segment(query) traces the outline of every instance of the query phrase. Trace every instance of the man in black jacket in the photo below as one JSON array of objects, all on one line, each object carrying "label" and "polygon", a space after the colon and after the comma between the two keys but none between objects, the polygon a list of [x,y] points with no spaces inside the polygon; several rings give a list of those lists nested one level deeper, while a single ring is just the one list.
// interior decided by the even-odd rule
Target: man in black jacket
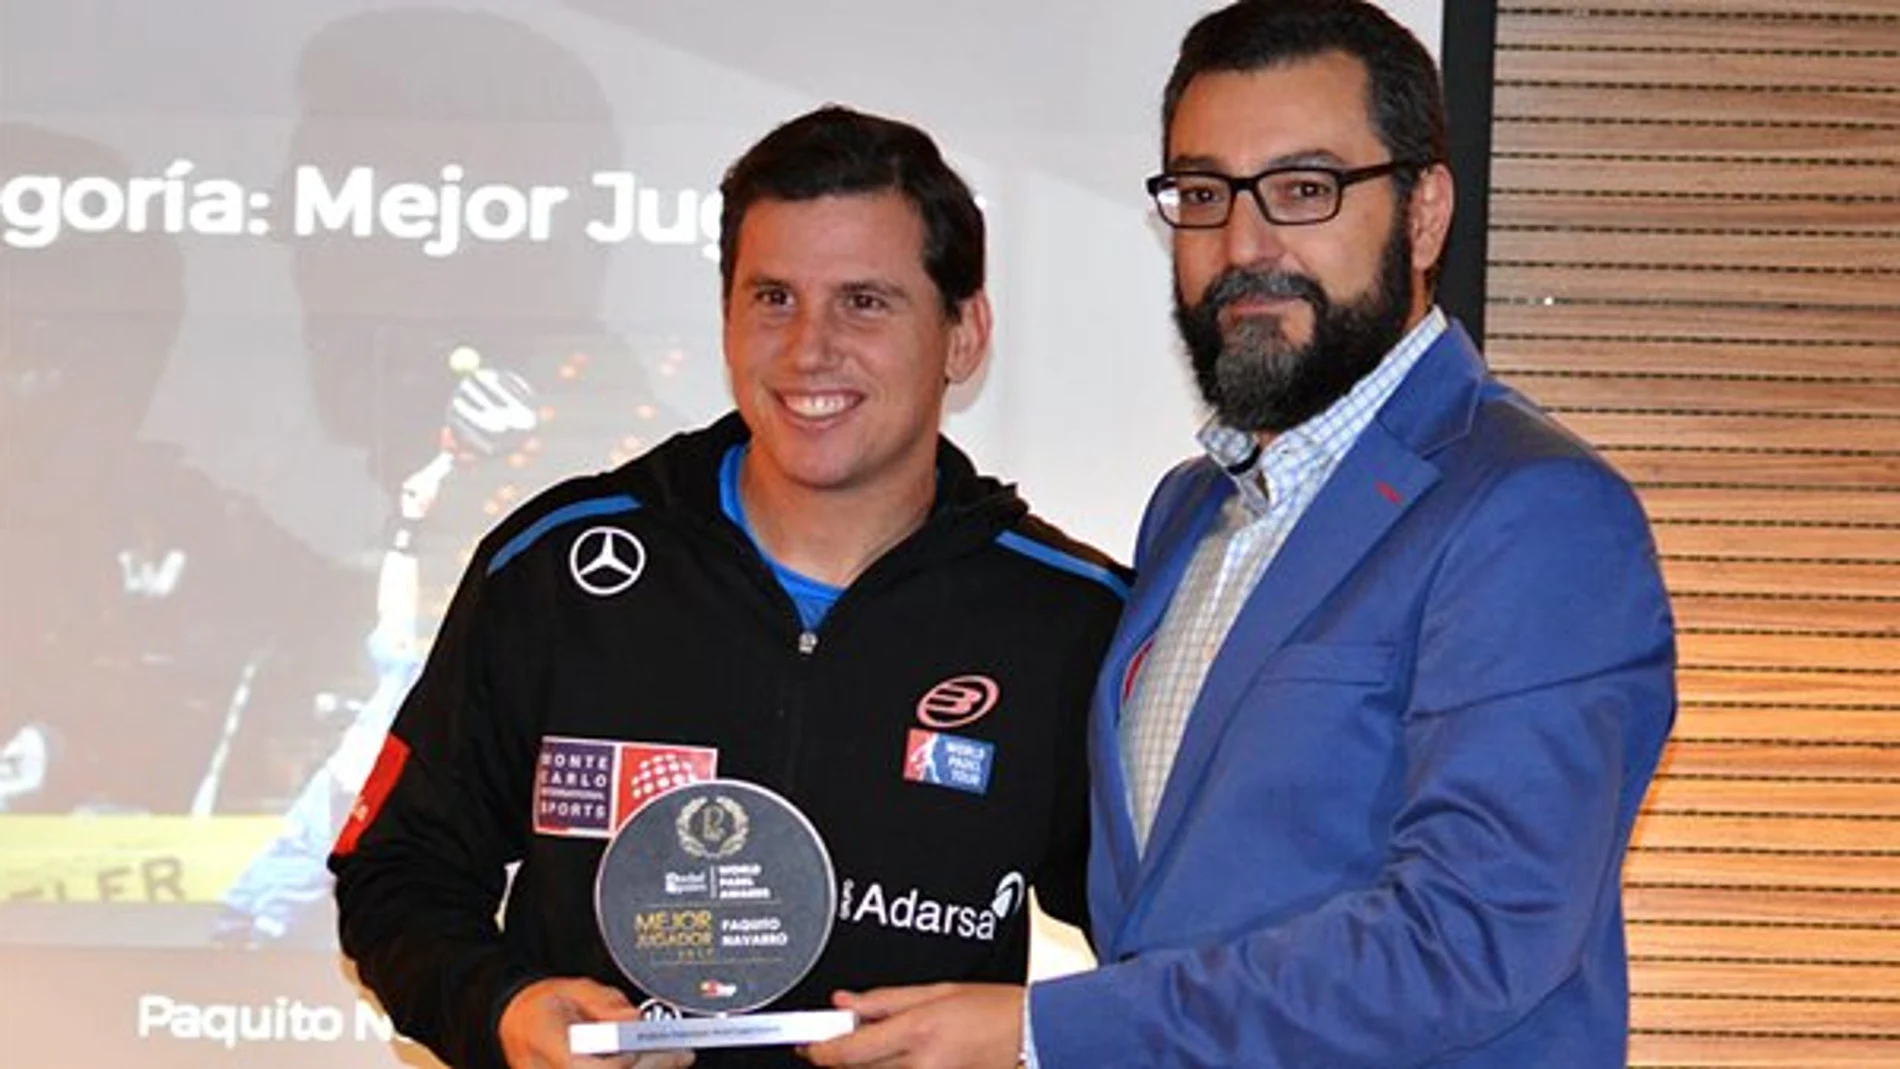
[{"label": "man in black jacket", "polygon": [[[617,971],[594,921],[593,880],[603,846],[652,786],[715,775],[759,783],[792,800],[824,836],[836,871],[838,908],[830,941],[812,971],[770,1009],[824,1008],[835,990],[935,980],[1021,982],[1026,968],[1028,885],[1055,916],[1079,921],[1086,840],[1084,718],[1095,670],[1126,590],[1118,568],[1033,517],[1010,488],[979,474],[938,432],[946,389],[976,373],[989,345],[982,217],[969,191],[921,130],[832,106],[785,124],[746,153],[725,176],[721,242],[726,361],[738,412],[607,474],[571,480],[541,494],[488,535],[468,570],[424,673],[404,705],[333,856],[343,946],[403,1030],[458,1067],[567,1066],[569,1023],[630,1018],[640,993]],[[701,1065],[797,1065],[789,1049],[703,1051]],[[603,769],[607,779],[576,788],[552,768]],[[493,921],[518,861],[502,924]]]}]

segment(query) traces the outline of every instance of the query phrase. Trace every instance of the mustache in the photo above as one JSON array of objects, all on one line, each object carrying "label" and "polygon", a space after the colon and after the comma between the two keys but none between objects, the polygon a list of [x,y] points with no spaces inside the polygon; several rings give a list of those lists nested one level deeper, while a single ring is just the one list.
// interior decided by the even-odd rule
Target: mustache
[{"label": "mustache", "polygon": [[1247,299],[1273,298],[1302,300],[1322,311],[1330,304],[1318,282],[1308,276],[1286,271],[1249,269],[1233,267],[1223,271],[1206,287],[1200,304],[1209,313],[1216,313],[1230,304]]}]

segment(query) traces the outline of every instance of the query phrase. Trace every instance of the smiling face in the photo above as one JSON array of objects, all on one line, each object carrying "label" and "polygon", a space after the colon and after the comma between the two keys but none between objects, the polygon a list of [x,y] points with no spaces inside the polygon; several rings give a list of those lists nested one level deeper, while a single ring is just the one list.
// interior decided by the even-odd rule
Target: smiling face
[{"label": "smiling face", "polygon": [[[1441,251],[1450,216],[1450,179],[1441,166],[1423,170],[1409,199],[1395,197],[1390,176],[1345,188],[1337,218],[1314,225],[1284,226],[1267,222],[1251,197],[1241,197],[1225,227],[1173,232],[1177,320],[1205,397],[1224,423],[1252,432],[1278,433],[1320,412],[1362,378],[1425,312],[1430,301],[1422,277]],[[1250,71],[1196,75],[1182,95],[1168,134],[1168,170],[1200,170],[1243,176],[1276,166],[1310,165],[1347,170],[1385,163],[1389,158],[1368,111],[1368,77],[1363,63],[1343,53],[1330,53]]]},{"label": "smiling face", "polygon": [[774,497],[811,492],[850,494],[870,500],[930,494],[944,395],[949,384],[966,380],[977,370],[987,347],[990,309],[980,290],[951,319],[923,264],[924,224],[916,209],[898,192],[882,191],[794,201],[767,199],[752,204],[741,226],[723,329],[727,369],[736,404],[754,439],[746,460],[748,480]]}]

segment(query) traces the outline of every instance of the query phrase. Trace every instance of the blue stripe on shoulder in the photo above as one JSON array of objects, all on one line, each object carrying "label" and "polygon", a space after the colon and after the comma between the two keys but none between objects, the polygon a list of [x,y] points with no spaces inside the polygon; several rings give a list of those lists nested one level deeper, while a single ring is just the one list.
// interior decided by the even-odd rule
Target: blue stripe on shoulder
[{"label": "blue stripe on shoulder", "polygon": [[577,502],[563,506],[543,516],[504,544],[496,553],[490,562],[485,574],[493,576],[514,558],[527,550],[540,538],[561,525],[582,519],[632,512],[640,508],[640,502],[631,496],[623,494]]},{"label": "blue stripe on shoulder", "polygon": [[1125,602],[1130,592],[1129,586],[1110,569],[1076,557],[1012,531],[1004,531],[997,536],[996,541],[1001,546],[1063,571],[1095,581],[1106,587]]}]

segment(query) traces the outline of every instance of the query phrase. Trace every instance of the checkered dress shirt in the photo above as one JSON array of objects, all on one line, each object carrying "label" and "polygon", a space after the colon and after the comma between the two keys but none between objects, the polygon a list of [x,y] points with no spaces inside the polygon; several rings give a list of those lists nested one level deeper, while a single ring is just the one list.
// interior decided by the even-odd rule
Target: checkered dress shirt
[{"label": "checkered dress shirt", "polygon": [[1248,466],[1240,467],[1255,450],[1253,436],[1212,422],[1199,433],[1200,442],[1214,460],[1233,474],[1238,492],[1224,504],[1217,522],[1197,547],[1141,665],[1120,723],[1120,741],[1137,845],[1144,850],[1174,758],[1205,676],[1245,601],[1307,508],[1373,417],[1448,324],[1443,312],[1435,307],[1382,361],[1344,396],[1312,419],[1275,437]]}]

